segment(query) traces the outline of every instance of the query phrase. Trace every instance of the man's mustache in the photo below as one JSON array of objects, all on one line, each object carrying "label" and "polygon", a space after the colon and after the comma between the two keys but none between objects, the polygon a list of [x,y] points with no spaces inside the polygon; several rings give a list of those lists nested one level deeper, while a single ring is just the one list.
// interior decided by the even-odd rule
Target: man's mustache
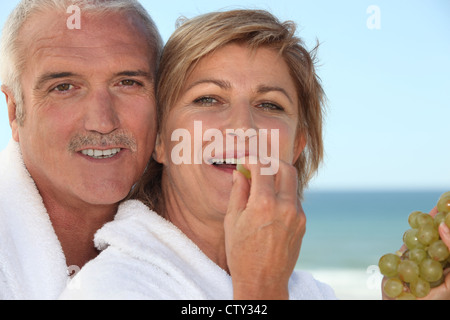
[{"label": "man's mustache", "polygon": [[110,147],[118,147],[130,149],[133,153],[137,151],[137,145],[136,140],[131,134],[124,131],[117,131],[107,134],[94,133],[82,134],[78,134],[73,137],[70,142],[68,148],[70,152],[77,152],[87,147],[103,147],[101,148]]}]

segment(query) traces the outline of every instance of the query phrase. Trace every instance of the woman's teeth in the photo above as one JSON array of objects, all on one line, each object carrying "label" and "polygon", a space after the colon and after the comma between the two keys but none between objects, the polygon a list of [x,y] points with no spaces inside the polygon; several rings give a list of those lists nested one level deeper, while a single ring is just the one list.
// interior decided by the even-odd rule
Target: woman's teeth
[{"label": "woman's teeth", "polygon": [[84,155],[91,157],[95,159],[103,159],[110,158],[114,156],[120,152],[122,150],[119,148],[115,148],[113,149],[103,150],[89,149],[83,150],[80,152]]},{"label": "woman's teeth", "polygon": [[230,165],[237,165],[238,163],[238,159],[231,158],[229,159],[211,159],[210,162],[211,164],[216,165],[221,165],[225,164]]}]

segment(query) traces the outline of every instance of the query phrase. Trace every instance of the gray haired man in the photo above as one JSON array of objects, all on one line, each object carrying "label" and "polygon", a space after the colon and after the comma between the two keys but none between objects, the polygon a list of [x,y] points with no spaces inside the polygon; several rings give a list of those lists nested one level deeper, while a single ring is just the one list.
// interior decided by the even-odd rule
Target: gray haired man
[{"label": "gray haired man", "polygon": [[98,254],[93,242],[93,235],[104,224],[113,219],[120,201],[124,199],[142,174],[153,151],[156,132],[156,110],[154,92],[155,73],[162,45],[161,38],[151,18],[137,1],[127,0],[23,0],[11,14],[4,28],[1,45],[0,75],[2,82],[2,91],[6,97],[12,138],[7,148],[0,153],[0,299],[56,299],[67,284],[68,270],[75,271]]}]

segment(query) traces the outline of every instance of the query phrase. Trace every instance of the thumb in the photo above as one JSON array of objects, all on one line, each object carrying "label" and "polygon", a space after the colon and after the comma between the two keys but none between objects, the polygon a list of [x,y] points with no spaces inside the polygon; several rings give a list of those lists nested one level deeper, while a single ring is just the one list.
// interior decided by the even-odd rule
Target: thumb
[{"label": "thumb", "polygon": [[446,244],[450,251],[450,230],[448,227],[445,223],[441,223],[441,224],[439,227],[439,231],[442,241]]},{"label": "thumb", "polygon": [[246,177],[241,173],[237,171],[233,171],[233,185],[231,190],[230,199],[228,205],[227,216],[231,215],[233,216],[239,214],[246,209],[247,204],[250,193],[250,184]]}]

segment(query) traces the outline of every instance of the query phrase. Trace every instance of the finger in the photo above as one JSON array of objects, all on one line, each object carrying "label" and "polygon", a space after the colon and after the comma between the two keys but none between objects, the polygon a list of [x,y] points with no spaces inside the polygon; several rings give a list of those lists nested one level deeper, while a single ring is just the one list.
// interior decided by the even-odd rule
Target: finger
[{"label": "finger", "polygon": [[249,201],[256,201],[262,198],[275,198],[275,180],[273,175],[265,175],[261,173],[263,167],[261,163],[257,161],[257,159],[253,157],[246,157],[243,166],[251,172],[251,187],[250,192]]},{"label": "finger", "polygon": [[446,244],[450,251],[450,230],[448,226],[444,223],[440,223],[442,224],[439,227],[439,233],[443,242]]},{"label": "finger", "polygon": [[450,272],[449,274],[447,269],[444,274],[445,278],[444,283],[437,287],[431,289],[430,293],[426,297],[418,299],[419,300],[449,300],[450,298]]},{"label": "finger", "polygon": [[297,169],[293,166],[285,162],[280,161],[280,167],[278,172],[275,178],[276,191],[278,198],[290,202],[295,203],[298,199],[298,174]]},{"label": "finger", "polygon": [[432,209],[429,214],[433,217],[436,216],[437,212],[438,213],[437,207],[436,207]]},{"label": "finger", "polygon": [[233,183],[230,195],[230,199],[228,205],[227,215],[233,215],[238,214],[245,210],[248,201],[250,189],[250,185],[246,178],[245,178],[243,174],[237,171],[233,171]]}]

